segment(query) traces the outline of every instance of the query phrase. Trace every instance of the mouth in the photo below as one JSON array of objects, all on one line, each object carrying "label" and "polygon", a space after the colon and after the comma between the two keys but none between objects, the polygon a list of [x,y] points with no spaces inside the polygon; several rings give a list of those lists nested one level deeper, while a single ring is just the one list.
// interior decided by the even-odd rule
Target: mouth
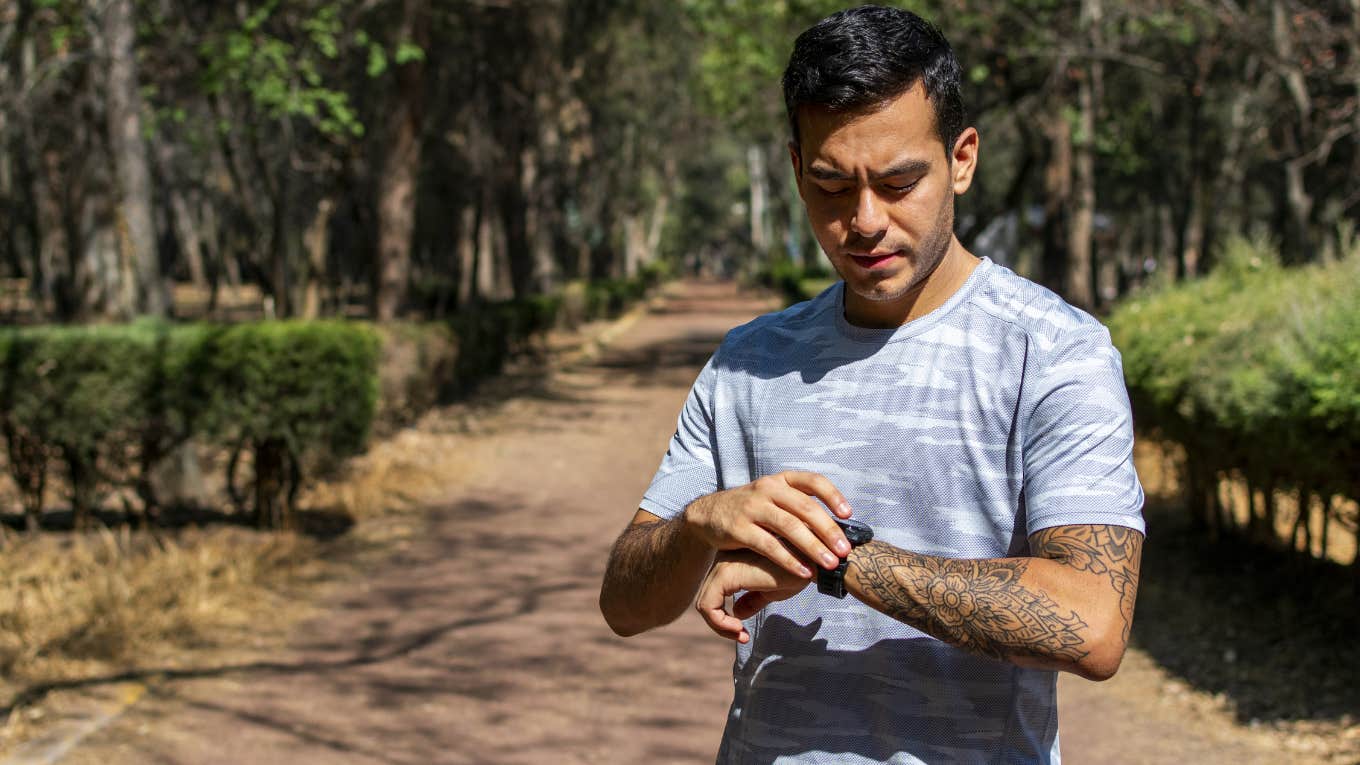
[{"label": "mouth", "polygon": [[883,268],[888,265],[895,259],[903,256],[902,251],[883,252],[885,251],[874,251],[869,253],[858,254],[850,253],[849,258],[863,269],[872,270]]}]

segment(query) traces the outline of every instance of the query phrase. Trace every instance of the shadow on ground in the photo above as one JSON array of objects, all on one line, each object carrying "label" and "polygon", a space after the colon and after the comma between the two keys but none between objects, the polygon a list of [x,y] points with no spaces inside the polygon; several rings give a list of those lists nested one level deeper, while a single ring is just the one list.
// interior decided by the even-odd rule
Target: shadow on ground
[{"label": "shadow on ground", "polygon": [[594,365],[617,375],[626,375],[631,383],[644,386],[659,385],[687,385],[693,382],[697,367],[702,367],[724,338],[722,333],[693,332],[683,337],[634,348],[612,351]]},{"label": "shadow on ground", "polygon": [[[35,684],[19,689],[12,697],[0,703],[0,720],[54,691],[93,688],[132,681],[158,683],[170,680],[262,675],[305,675],[334,678],[338,682],[347,681],[349,670],[394,662],[438,643],[452,641],[460,633],[471,628],[515,619],[538,611],[546,600],[564,591],[596,586],[594,578],[579,567],[581,573],[565,580],[516,582],[513,591],[491,591],[463,613],[436,620],[392,619],[381,609],[391,607],[399,614],[422,604],[418,601],[447,592],[447,584],[410,583],[380,591],[379,609],[355,617],[354,629],[325,642],[302,645],[300,654],[288,660],[211,663],[199,666],[149,666]],[[479,533],[475,548],[483,557],[509,559],[511,551],[531,551],[548,543],[532,535]],[[444,525],[456,529],[460,521],[494,512],[501,515],[520,509],[513,502],[495,506],[469,499],[438,510],[449,515]],[[440,540],[428,553],[440,557],[452,554],[457,538],[435,524],[427,532]],[[427,688],[412,688],[411,698],[418,700]],[[410,565],[419,565],[427,561],[411,560]],[[477,559],[469,552],[459,557]],[[467,564],[477,570],[476,562]]]},{"label": "shadow on ground", "polygon": [[1151,500],[1145,509],[1149,530],[1132,641],[1170,672],[1202,691],[1222,695],[1235,706],[1237,718],[1243,723],[1301,720],[1336,721],[1360,716],[1360,586],[1344,566],[1301,559],[1286,551],[1268,550],[1236,540],[1212,542],[1190,530],[1186,511],[1179,505]]}]

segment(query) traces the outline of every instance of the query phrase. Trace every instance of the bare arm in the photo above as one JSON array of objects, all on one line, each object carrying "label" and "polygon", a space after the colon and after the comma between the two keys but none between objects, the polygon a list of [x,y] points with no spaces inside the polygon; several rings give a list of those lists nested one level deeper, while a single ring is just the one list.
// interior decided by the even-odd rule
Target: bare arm
[{"label": "bare arm", "polygon": [[628,527],[620,534],[612,549],[600,596],[600,606],[607,623],[618,635],[629,636],[674,621],[688,606],[705,574],[713,562],[715,551],[692,534],[687,533],[683,514],[666,521],[640,508]]},{"label": "bare arm", "polygon": [[1074,672],[1089,679],[1105,680],[1116,672],[1127,644],[1137,586],[1143,537],[1138,532],[1118,526],[1076,525],[1043,529],[1030,537],[1033,558],[953,559],[913,553],[876,540],[852,551],[846,576],[847,591],[875,609],[965,650],[1026,666]]},{"label": "bare arm", "polygon": [[601,590],[600,607],[608,625],[619,635],[632,635],[674,621],[689,605],[719,551],[750,550],[806,582],[814,575],[798,554],[831,570],[837,566],[840,554],[849,553],[848,541],[818,499],[844,518],[851,514],[848,503],[827,478],[814,473],[791,471],[759,478],[749,484],[700,497],[674,518],[667,521],[640,509],[613,547]]}]

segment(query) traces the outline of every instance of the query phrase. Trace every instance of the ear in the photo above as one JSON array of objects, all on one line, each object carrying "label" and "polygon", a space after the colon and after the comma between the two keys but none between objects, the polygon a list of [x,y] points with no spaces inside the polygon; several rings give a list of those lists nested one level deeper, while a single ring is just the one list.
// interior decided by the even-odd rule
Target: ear
[{"label": "ear", "polygon": [[800,197],[803,197],[802,170],[802,164],[800,147],[795,141],[789,141],[788,145],[789,154],[794,175],[795,185],[798,191]]},{"label": "ear", "polygon": [[977,165],[979,145],[979,135],[975,127],[968,127],[958,137],[951,151],[951,168],[953,192],[957,195],[962,195],[970,188]]}]

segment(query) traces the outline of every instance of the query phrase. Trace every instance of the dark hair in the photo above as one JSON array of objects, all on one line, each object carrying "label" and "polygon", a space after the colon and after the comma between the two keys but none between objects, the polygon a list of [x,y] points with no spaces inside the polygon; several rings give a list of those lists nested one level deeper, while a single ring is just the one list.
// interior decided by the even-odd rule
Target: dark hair
[{"label": "dark hair", "polygon": [[918,81],[923,83],[927,100],[933,105],[936,130],[948,154],[965,126],[965,113],[960,92],[961,67],[947,40],[931,23],[906,10],[867,5],[836,12],[800,34],[796,41],[782,80],[785,103],[794,143],[799,143],[798,108],[805,105],[823,106],[835,111],[848,111],[878,107],[906,92]]}]

